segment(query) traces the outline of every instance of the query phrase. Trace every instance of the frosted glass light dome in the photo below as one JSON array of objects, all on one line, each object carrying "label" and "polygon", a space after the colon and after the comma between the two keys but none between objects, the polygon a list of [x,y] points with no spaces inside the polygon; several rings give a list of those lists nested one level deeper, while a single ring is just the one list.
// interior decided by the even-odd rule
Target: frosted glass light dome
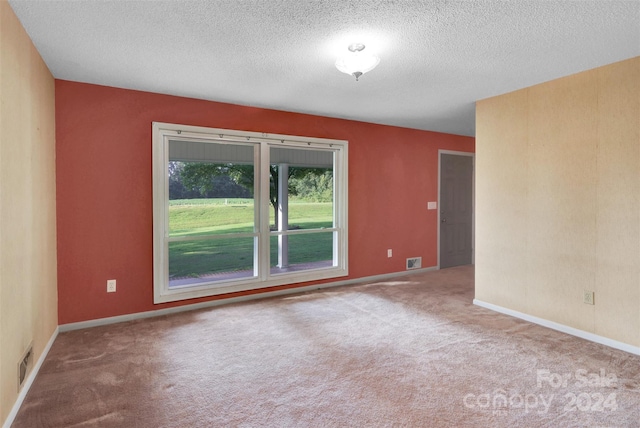
[{"label": "frosted glass light dome", "polygon": [[375,68],[380,63],[380,58],[373,54],[363,52],[365,48],[364,44],[357,43],[351,45],[348,47],[349,53],[337,59],[335,64],[337,69],[342,72],[354,76],[357,82],[361,75]]}]

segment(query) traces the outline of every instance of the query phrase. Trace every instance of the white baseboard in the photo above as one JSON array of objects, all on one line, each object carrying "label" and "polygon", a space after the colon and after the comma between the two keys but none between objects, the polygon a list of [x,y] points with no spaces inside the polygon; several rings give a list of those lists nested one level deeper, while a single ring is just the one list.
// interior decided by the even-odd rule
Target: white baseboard
[{"label": "white baseboard", "polygon": [[571,327],[527,314],[482,301],[474,298],[473,304],[478,306],[511,316],[558,331],[587,340],[604,345],[636,355],[640,355],[640,347],[635,346],[621,342],[605,337]]},{"label": "white baseboard", "polygon": [[27,377],[9,414],[3,424],[3,428],[10,428],[19,410],[43,363],[59,333],[59,329],[57,326],[36,363]]},{"label": "white baseboard", "polygon": [[292,294],[297,294],[309,291],[335,287],[370,282],[377,282],[413,274],[437,270],[438,268],[434,266],[425,268],[366,277],[347,280],[337,281],[314,285],[298,287],[282,290],[258,293],[244,296],[216,300],[194,304],[117,316],[92,320],[60,325],[59,328],[60,332],[64,332],[81,329],[135,320],[166,315],[205,308],[230,304],[240,302]]}]

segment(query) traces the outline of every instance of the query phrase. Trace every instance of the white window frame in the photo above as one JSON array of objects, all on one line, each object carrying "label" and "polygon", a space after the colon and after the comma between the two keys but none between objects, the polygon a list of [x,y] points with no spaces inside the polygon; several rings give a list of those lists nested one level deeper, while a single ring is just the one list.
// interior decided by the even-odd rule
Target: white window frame
[{"label": "white window frame", "polygon": [[[348,141],[212,128],[157,122],[153,122],[152,127],[153,224],[154,298],[155,304],[271,287],[281,285],[348,276]],[[168,258],[169,218],[168,203],[169,199],[167,163],[169,159],[169,140],[184,139],[206,142],[250,143],[259,145],[254,157],[256,173],[254,204],[256,223],[255,235],[258,242],[254,249],[254,257],[258,260],[256,277],[245,278],[223,281],[205,282],[189,287],[169,287],[169,262]],[[269,239],[272,234],[269,229],[269,154],[272,146],[309,148],[319,150],[331,150],[334,154],[334,226],[333,230],[337,237],[334,241],[334,266],[272,275],[270,271]]]}]

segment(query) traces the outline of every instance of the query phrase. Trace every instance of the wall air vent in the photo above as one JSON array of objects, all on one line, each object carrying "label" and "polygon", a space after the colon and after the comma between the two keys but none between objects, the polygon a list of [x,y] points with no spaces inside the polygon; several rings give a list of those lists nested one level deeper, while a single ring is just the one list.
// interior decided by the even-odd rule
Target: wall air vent
[{"label": "wall air vent", "polygon": [[20,390],[25,380],[31,365],[32,365],[32,359],[33,353],[32,344],[30,344],[27,349],[18,363],[18,391]]},{"label": "wall air vent", "polygon": [[411,258],[407,258],[406,261],[406,269],[408,270],[417,269],[421,268],[421,257],[415,257]]}]

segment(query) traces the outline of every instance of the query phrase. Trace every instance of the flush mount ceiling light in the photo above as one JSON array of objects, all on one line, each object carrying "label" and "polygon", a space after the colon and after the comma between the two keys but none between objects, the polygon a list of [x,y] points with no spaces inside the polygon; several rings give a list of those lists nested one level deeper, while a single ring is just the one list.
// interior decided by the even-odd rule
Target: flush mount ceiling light
[{"label": "flush mount ceiling light", "polygon": [[357,82],[361,75],[375,68],[380,63],[380,58],[373,54],[363,52],[365,48],[365,45],[360,43],[355,43],[348,46],[349,53],[337,59],[335,64],[338,70],[344,73],[354,76]]}]

